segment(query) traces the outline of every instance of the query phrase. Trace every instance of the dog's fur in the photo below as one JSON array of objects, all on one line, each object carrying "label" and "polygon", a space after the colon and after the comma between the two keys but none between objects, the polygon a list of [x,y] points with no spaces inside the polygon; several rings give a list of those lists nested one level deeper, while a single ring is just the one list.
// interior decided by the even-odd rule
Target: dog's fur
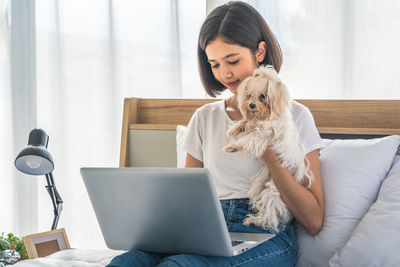
[{"label": "dog's fur", "polygon": [[[285,84],[280,81],[276,72],[271,65],[258,67],[252,75],[244,80],[238,87],[237,99],[239,104],[239,109],[243,116],[242,120],[235,124],[228,132],[228,136],[239,136],[237,141],[224,147],[224,151],[229,152],[245,151],[260,159],[267,148],[274,151],[284,167],[288,169],[296,181],[304,185],[310,186],[313,178],[312,172],[308,169],[308,162],[305,157],[305,150],[293,121],[290,110],[291,100]],[[280,222],[286,223],[291,220],[292,215],[280,197],[280,194],[274,183],[266,164],[264,164],[252,183],[249,191],[250,203],[256,214],[249,214],[243,223],[247,225],[253,224],[275,232],[279,231],[278,227]]]}]

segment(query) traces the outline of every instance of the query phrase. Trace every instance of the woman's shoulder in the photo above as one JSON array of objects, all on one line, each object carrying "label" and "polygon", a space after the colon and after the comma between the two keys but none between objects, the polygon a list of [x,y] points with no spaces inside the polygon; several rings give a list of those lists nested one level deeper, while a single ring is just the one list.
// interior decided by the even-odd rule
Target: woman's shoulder
[{"label": "woman's shoulder", "polygon": [[294,100],[292,100],[291,103],[291,109],[292,113],[295,112],[302,112],[309,111],[308,107],[307,107],[304,105]]},{"label": "woman's shoulder", "polygon": [[294,100],[292,100],[290,109],[292,116],[294,119],[295,120],[299,119],[303,117],[312,117],[312,115],[308,107]]},{"label": "woman's shoulder", "polygon": [[302,104],[292,100],[291,111],[293,120],[299,132],[299,134],[303,141],[305,146],[306,154],[316,149],[324,147],[324,145],[322,141],[317,128],[312,114],[308,107]]},{"label": "woman's shoulder", "polygon": [[224,110],[224,100],[221,99],[214,102],[208,103],[200,107],[196,110],[196,113],[199,115],[209,115],[210,113],[219,112],[222,110]]}]

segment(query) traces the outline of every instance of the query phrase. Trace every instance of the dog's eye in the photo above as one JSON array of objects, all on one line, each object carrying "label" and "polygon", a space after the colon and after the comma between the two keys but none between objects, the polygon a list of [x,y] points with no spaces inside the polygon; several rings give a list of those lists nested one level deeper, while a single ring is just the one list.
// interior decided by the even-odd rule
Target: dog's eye
[{"label": "dog's eye", "polygon": [[266,99],[266,95],[265,94],[261,94],[260,97],[262,99]]}]

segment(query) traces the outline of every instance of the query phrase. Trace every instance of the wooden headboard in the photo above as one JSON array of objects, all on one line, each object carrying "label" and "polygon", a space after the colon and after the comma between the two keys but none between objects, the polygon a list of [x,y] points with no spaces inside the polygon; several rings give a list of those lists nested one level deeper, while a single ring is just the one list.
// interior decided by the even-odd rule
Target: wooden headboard
[{"label": "wooden headboard", "polygon": [[[120,159],[120,167],[128,167],[132,166],[141,167],[149,166],[176,167],[176,143],[175,138],[177,125],[187,125],[192,115],[197,108],[207,103],[213,102],[220,99],[160,99],[126,98],[124,104]],[[313,115],[320,134],[375,135],[385,135],[400,134],[400,100],[296,100],[300,103],[308,107]]]}]

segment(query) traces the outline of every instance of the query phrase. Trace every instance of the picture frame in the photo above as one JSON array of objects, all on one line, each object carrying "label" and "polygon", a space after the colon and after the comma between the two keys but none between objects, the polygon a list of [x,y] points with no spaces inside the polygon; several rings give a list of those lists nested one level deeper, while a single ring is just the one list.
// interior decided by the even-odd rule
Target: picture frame
[{"label": "picture frame", "polygon": [[35,234],[25,236],[23,239],[29,259],[32,259],[40,257],[44,257],[59,251],[71,248],[66,234],[65,228],[63,228],[54,230]]}]

